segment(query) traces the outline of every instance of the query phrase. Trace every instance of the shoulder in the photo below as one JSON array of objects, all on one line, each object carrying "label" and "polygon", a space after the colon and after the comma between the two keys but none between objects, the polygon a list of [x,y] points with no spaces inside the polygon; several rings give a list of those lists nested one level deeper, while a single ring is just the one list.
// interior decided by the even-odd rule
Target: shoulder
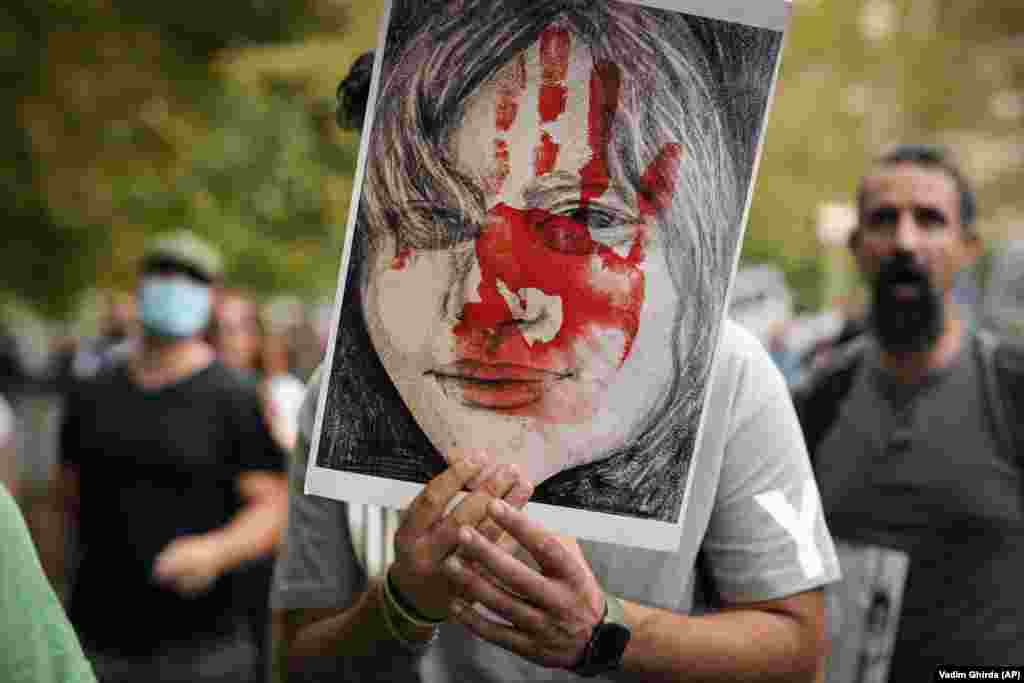
[{"label": "shoulder", "polygon": [[720,412],[731,417],[734,425],[744,421],[757,412],[764,404],[782,399],[789,401],[785,380],[762,344],[754,335],[737,323],[725,318],[711,378],[711,394],[709,398],[709,408],[713,413]]},{"label": "shoulder", "polygon": [[809,373],[793,390],[794,400],[799,409],[801,402],[811,401],[824,394],[844,394],[854,374],[868,350],[871,343],[867,335],[861,334],[838,346],[831,351],[827,361]]},{"label": "shoulder", "polygon": [[195,392],[210,392],[214,395],[234,397],[244,400],[258,400],[259,382],[257,377],[250,373],[229,367],[219,360],[215,359],[206,367],[196,373],[190,387]]}]

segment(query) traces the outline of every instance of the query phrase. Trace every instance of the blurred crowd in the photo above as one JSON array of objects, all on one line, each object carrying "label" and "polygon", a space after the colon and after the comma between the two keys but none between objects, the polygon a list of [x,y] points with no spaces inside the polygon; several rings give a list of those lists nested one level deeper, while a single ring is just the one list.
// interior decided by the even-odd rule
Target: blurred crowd
[{"label": "blurred crowd", "polygon": [[[51,431],[58,422],[59,399],[74,387],[130,356],[141,335],[135,291],[99,291],[96,311],[88,314],[97,319],[95,334],[74,335],[20,330],[0,320],[0,394],[4,399],[4,415],[21,425],[19,449],[2,463],[3,480],[12,491],[22,490],[27,496],[47,484],[48,469],[56,456]],[[294,442],[296,412],[305,390],[305,384],[323,356],[328,341],[331,306],[320,301],[305,301],[297,295],[260,296],[225,283],[217,292],[212,314],[204,335],[225,364],[245,374],[261,392],[268,420],[285,447]]]}]

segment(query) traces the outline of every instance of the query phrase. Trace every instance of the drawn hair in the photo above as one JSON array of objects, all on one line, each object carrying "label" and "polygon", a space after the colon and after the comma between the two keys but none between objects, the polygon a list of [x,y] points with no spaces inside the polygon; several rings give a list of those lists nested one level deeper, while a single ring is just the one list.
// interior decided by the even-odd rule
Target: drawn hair
[{"label": "drawn hair", "polygon": [[[678,515],[727,287],[736,252],[746,189],[780,35],[774,32],[622,3],[573,0],[518,2],[473,0],[430,5],[422,16],[396,7],[409,29],[391,29],[370,142],[369,157],[351,263],[356,269],[385,244],[384,235],[390,233],[397,248],[441,249],[476,236],[488,210],[480,184],[458,167],[449,143],[472,96],[507,63],[538,40],[543,30],[557,20],[598,59],[615,60],[623,76],[619,105],[612,128],[609,158],[612,179],[634,195],[642,193],[641,172],[666,143],[682,145],[684,161],[672,203],[658,216],[657,226],[680,303],[673,326],[677,354],[664,398],[625,444],[601,460],[562,472],[537,486],[533,501],[673,521]],[[360,307],[363,273],[348,279],[334,363],[332,406],[340,406],[371,386],[354,387],[353,369],[369,373],[388,387],[365,408],[338,411],[387,441],[426,465],[411,479],[422,482],[445,466],[406,410],[374,352],[363,358],[358,349],[370,345]],[[326,442],[346,441],[321,452],[333,465],[358,470],[362,447],[343,435],[346,422],[331,419],[338,433]],[[373,473],[381,472],[381,450],[375,451]],[[430,454],[422,453],[411,443],[422,437]],[[411,462],[399,465],[408,476]]]}]

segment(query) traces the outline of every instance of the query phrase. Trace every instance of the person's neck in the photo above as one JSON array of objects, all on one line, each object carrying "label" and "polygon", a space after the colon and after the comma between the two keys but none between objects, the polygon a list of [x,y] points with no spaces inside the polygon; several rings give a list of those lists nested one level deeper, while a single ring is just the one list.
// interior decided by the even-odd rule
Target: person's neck
[{"label": "person's neck", "polygon": [[192,337],[185,339],[167,338],[147,335],[142,338],[141,348],[131,364],[131,372],[133,380],[142,387],[148,389],[156,389],[179,381],[192,375],[208,366],[214,359],[214,353],[211,347],[199,337]]},{"label": "person's neck", "polygon": [[911,385],[920,383],[930,373],[950,366],[957,358],[963,345],[963,335],[965,324],[956,306],[947,295],[945,320],[942,334],[928,349],[909,352],[896,352],[881,350],[880,361],[882,368],[888,371],[902,384]]}]

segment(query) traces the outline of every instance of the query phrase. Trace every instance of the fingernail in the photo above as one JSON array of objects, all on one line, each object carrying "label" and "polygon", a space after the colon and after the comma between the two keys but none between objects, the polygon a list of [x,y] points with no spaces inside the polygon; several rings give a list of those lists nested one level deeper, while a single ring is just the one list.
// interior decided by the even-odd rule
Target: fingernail
[{"label": "fingernail", "polygon": [[490,504],[491,513],[496,516],[499,516],[504,514],[508,511],[509,507],[505,502],[501,500],[495,499]]},{"label": "fingernail", "polygon": [[463,567],[462,563],[456,556],[452,555],[445,562],[448,569],[453,572],[457,573],[462,571]]},{"label": "fingernail", "polygon": [[473,531],[467,526],[463,526],[459,531],[458,536],[458,540],[462,543],[470,543],[473,541],[474,537]]}]

